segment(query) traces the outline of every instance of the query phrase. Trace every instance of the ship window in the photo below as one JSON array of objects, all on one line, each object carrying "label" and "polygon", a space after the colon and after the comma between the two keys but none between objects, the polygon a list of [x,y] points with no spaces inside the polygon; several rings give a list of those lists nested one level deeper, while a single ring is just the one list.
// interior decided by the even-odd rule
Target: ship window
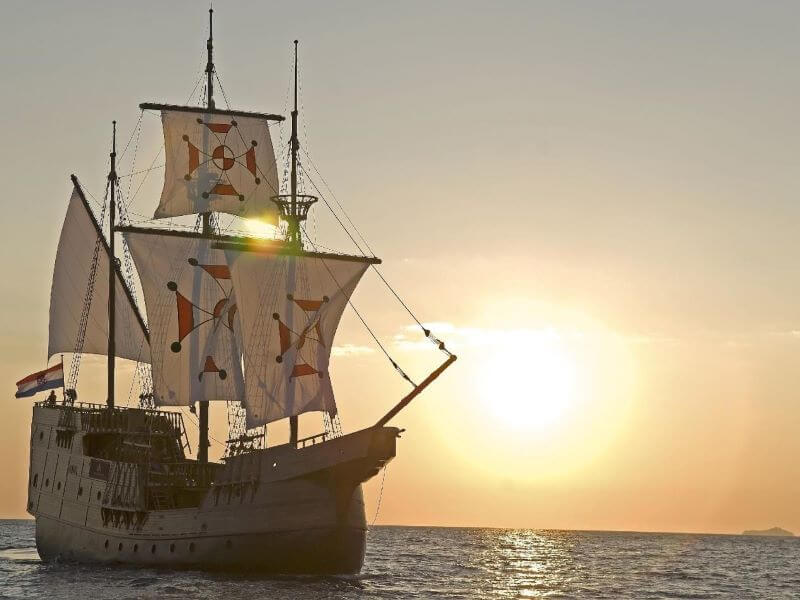
[{"label": "ship window", "polygon": [[39,435],[39,439],[42,440],[43,438],[43,431],[40,431]]},{"label": "ship window", "polygon": [[156,553],[156,546],[154,543],[151,547],[151,553],[154,554]]},{"label": "ship window", "polygon": [[175,544],[173,543],[171,543],[169,548],[170,552],[174,552],[175,550]]},{"label": "ship window", "polygon": [[138,544],[134,544],[133,549],[134,552],[138,552]]},{"label": "ship window", "polygon": [[49,487],[49,478],[47,478],[45,482],[45,487]]},{"label": "ship window", "polygon": [[78,496],[82,496],[83,492],[83,488],[81,487],[79,487],[78,494]]},{"label": "ship window", "polygon": [[195,548],[195,546],[194,542],[190,542],[189,546],[189,550],[190,552],[194,552]]},{"label": "ship window", "polygon": [[33,487],[36,487],[38,482],[38,473],[34,475],[33,481],[32,483]]},{"label": "ship window", "polygon": [[97,493],[97,500],[99,501],[101,498],[101,493],[99,490]]},{"label": "ship window", "polygon": [[61,488],[61,482],[58,482],[57,485],[57,490],[60,490]]},{"label": "ship window", "polygon": [[108,549],[109,545],[109,541],[110,540],[106,539],[104,544],[104,548],[107,549]]},{"label": "ship window", "polygon": [[118,545],[118,551],[122,551],[123,547],[123,545],[124,544],[120,543]]}]

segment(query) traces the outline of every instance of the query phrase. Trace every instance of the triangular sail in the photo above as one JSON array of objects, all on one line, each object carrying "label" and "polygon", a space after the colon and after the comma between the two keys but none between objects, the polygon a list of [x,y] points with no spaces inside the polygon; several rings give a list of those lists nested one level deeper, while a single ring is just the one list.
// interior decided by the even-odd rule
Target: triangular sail
[{"label": "triangular sail", "polygon": [[332,256],[323,257],[309,253],[296,255],[231,250],[226,251],[234,286],[237,292],[239,314],[242,322],[245,380],[244,402],[247,410],[247,427],[254,427],[287,417],[311,411],[325,411],[335,415],[336,407],[328,369],[333,339],[343,311],[358,282],[369,265],[367,261],[353,260]]},{"label": "triangular sail", "polygon": [[241,401],[244,393],[241,365],[241,352],[236,340],[239,327],[237,305],[224,252],[211,248],[211,241],[200,237],[167,235],[152,230],[148,233],[123,232],[141,280],[150,331],[152,362],[153,391],[157,405],[190,405],[198,401]]},{"label": "triangular sail", "polygon": [[[74,352],[81,328],[81,318],[92,276],[94,280],[81,352],[106,356],[108,347],[108,284],[110,263],[108,245],[76,181],[60,236],[54,268],[50,303],[48,357],[58,353]],[[115,300],[116,312],[115,328],[116,342],[116,356],[137,361],[148,362],[150,357],[146,326],[134,305],[126,284],[117,269]]]},{"label": "triangular sail", "polygon": [[228,213],[247,218],[256,218],[272,224],[277,224],[277,208],[270,198],[278,193],[278,179],[275,155],[268,126],[270,120],[280,118],[269,115],[249,116],[245,113],[173,107],[161,109],[166,159],[164,185],[160,201],[154,216],[160,218],[215,211]]}]

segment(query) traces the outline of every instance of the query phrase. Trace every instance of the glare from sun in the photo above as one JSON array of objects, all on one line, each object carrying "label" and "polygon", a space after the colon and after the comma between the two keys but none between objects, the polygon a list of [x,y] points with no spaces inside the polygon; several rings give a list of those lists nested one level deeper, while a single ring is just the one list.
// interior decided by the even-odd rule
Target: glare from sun
[{"label": "glare from sun", "polygon": [[244,224],[249,234],[257,237],[270,238],[275,238],[276,227],[257,219],[244,219]]},{"label": "glare from sun", "polygon": [[553,427],[562,420],[573,406],[577,382],[577,367],[575,358],[557,334],[548,331],[528,333],[508,334],[506,339],[489,358],[481,376],[481,394],[484,402],[488,404],[489,413],[503,426],[511,430],[545,430]]}]

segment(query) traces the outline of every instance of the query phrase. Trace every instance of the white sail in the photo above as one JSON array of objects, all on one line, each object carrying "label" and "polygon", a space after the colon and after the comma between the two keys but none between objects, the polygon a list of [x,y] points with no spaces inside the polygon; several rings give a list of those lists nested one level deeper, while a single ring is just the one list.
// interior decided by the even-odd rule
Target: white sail
[{"label": "white sail", "polygon": [[355,287],[368,266],[367,262],[310,254],[295,256],[246,251],[226,250],[234,285],[237,295],[242,326],[245,380],[245,403],[248,427],[254,427],[287,417],[311,411],[326,411],[335,415],[336,407],[328,369],[333,339],[343,311]]},{"label": "white sail", "polygon": [[[79,334],[80,324],[94,263],[94,280],[82,349],[83,353],[106,355],[108,344],[108,283],[110,263],[106,241],[80,189],[76,183],[69,203],[58,246],[52,282],[49,321],[48,358],[58,353],[74,352]],[[115,305],[116,356],[137,361],[146,362],[150,360],[149,348],[145,326],[133,304],[127,288],[117,270]]]},{"label": "white sail", "polygon": [[166,160],[164,185],[159,205],[154,216],[159,218],[214,211],[230,213],[241,217],[254,218],[273,224],[277,223],[277,208],[270,198],[278,193],[278,179],[275,157],[267,119],[231,114],[177,110],[163,110],[162,115]]},{"label": "white sail", "polygon": [[153,387],[156,405],[190,405],[197,401],[241,401],[244,393],[240,352],[235,333],[238,328],[238,313],[224,251],[212,249],[208,239],[152,233],[124,233],[141,281],[150,331]]}]

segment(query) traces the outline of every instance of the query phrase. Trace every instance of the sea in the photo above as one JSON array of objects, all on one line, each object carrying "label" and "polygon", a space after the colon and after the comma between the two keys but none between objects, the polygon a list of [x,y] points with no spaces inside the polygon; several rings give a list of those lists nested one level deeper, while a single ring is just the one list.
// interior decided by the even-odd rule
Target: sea
[{"label": "sea", "polygon": [[278,599],[429,599],[636,598],[800,598],[800,538],[780,538],[690,534],[376,526],[369,531],[367,558],[361,574],[353,576],[237,576],[199,572],[45,563],[39,560],[35,547],[33,520],[0,520],[0,598],[99,599]]}]

